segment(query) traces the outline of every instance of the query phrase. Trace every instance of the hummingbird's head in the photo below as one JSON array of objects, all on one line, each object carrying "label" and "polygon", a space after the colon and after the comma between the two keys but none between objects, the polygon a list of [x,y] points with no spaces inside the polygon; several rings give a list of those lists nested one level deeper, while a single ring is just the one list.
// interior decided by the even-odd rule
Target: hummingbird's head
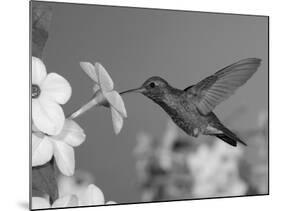
[{"label": "hummingbird's head", "polygon": [[141,93],[151,99],[155,101],[160,101],[164,98],[166,93],[168,93],[170,87],[168,83],[163,79],[161,77],[155,76],[148,79],[143,83],[141,87],[134,89],[129,90],[121,93],[122,94],[132,92],[136,92]]}]

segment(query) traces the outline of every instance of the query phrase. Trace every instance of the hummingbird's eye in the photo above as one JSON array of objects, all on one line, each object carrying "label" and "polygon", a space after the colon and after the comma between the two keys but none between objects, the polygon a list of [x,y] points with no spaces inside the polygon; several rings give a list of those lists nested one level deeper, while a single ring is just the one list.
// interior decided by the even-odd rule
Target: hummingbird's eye
[{"label": "hummingbird's eye", "polygon": [[152,82],[148,85],[152,88],[156,87],[155,86],[155,83],[153,82]]}]

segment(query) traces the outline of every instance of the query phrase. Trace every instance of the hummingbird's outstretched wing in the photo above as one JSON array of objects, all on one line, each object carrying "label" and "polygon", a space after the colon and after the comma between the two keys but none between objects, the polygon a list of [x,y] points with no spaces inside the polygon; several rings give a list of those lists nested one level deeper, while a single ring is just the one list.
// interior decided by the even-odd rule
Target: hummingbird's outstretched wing
[{"label": "hummingbird's outstretched wing", "polygon": [[197,106],[197,107],[201,113],[206,115],[216,107],[220,103],[225,100],[229,97],[234,93],[236,89],[243,85],[257,70],[261,63],[261,59],[253,58],[249,58],[247,59],[241,60],[218,71],[214,74],[204,79],[195,85],[188,87],[183,91],[186,91],[187,95],[193,99]]}]

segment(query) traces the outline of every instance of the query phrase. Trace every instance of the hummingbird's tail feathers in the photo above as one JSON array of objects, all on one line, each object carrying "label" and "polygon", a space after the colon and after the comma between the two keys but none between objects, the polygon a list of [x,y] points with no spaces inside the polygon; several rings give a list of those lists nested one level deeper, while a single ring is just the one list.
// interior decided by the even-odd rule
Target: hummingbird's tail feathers
[{"label": "hummingbird's tail feathers", "polygon": [[236,147],[237,145],[237,141],[234,140],[223,134],[220,134],[216,135],[216,137],[224,141],[232,146]]},{"label": "hummingbird's tail feathers", "polygon": [[236,146],[238,142],[246,146],[248,145],[244,142],[232,132],[228,129],[225,127],[219,129],[224,133],[220,134],[216,134],[215,136],[220,139],[224,141],[233,146]]}]

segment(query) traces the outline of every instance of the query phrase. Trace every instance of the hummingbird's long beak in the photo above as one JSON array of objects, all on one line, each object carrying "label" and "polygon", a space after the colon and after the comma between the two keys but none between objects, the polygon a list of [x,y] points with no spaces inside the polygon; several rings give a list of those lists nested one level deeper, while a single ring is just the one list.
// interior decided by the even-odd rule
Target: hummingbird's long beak
[{"label": "hummingbird's long beak", "polygon": [[146,89],[142,87],[140,87],[138,88],[132,89],[124,91],[119,93],[121,95],[128,93],[132,93],[133,92],[137,93],[141,93]]}]

